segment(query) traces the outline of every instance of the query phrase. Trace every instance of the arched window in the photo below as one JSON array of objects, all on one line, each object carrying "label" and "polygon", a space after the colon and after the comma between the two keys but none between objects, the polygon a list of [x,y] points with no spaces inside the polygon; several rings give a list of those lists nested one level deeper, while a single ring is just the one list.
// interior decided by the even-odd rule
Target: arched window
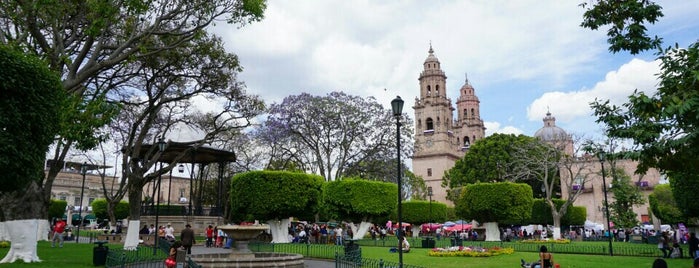
[{"label": "arched window", "polygon": [[475,111],[472,107],[471,110],[471,116],[475,117],[475,112],[473,111]]},{"label": "arched window", "polygon": [[435,94],[436,96],[440,96],[439,93],[439,85],[436,85],[435,88]]},{"label": "arched window", "polygon": [[466,117],[468,116],[467,109],[464,109],[463,112],[463,116]]},{"label": "arched window", "polygon": [[433,122],[432,118],[427,118],[426,121],[426,130],[432,130],[434,129]]},{"label": "arched window", "polygon": [[457,138],[457,144],[461,143],[460,142],[460,138],[458,136]]},{"label": "arched window", "polygon": [[427,96],[430,96],[431,94],[431,88],[428,84],[427,89]]},{"label": "arched window", "polygon": [[470,144],[469,139],[466,135],[463,139],[463,145],[464,147],[468,147]]}]

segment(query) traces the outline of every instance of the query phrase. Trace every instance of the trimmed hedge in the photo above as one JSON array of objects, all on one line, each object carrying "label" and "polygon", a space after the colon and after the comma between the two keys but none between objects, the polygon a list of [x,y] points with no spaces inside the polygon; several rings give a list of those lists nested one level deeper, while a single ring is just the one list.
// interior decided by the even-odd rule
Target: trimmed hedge
[{"label": "trimmed hedge", "polygon": [[447,220],[447,208],[446,204],[438,202],[433,201],[431,205],[431,214],[430,211],[430,202],[418,200],[419,201],[410,201],[402,203],[402,221],[414,224],[421,224],[431,222],[443,222]]},{"label": "trimmed hedge", "polygon": [[318,208],[321,196],[321,190],[324,180],[321,176],[302,173],[283,171],[252,171],[235,175],[232,179],[230,192],[231,202],[231,218],[235,222],[261,220],[262,221],[292,217],[297,217],[301,219],[312,219]]},{"label": "trimmed hedge", "polygon": [[[92,208],[96,218],[101,219],[108,219],[109,217],[107,211],[107,201],[103,198],[94,200],[91,204]],[[120,201],[116,206],[114,212],[116,219],[126,219],[129,215],[129,203],[125,201]]]},{"label": "trimmed hedge", "polygon": [[515,183],[505,182],[503,183],[478,183],[465,186],[463,191],[456,204],[456,210],[457,214],[465,218],[475,220],[481,222],[497,222],[501,224],[517,224],[531,217],[533,201],[533,195],[531,186],[521,183]]},{"label": "trimmed hedge", "polygon": [[364,219],[371,219],[375,217],[385,217],[395,210],[397,206],[398,189],[396,184],[384,182],[349,178],[325,183],[323,194],[323,199],[326,206],[333,211],[343,219],[355,222],[361,221]]}]

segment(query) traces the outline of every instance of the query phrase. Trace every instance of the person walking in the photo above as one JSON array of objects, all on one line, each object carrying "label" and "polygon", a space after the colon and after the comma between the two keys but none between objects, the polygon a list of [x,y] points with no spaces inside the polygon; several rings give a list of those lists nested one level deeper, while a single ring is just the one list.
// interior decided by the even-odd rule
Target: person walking
[{"label": "person walking", "polygon": [[59,243],[59,247],[61,248],[63,247],[64,239],[64,233],[66,225],[66,224],[63,220],[59,218],[54,225],[53,229],[52,246],[50,247],[55,247],[56,242],[58,239]]},{"label": "person walking", "polygon": [[187,252],[187,254],[191,254],[191,249],[195,241],[194,231],[191,229],[191,225],[190,224],[186,224],[185,229],[182,230],[181,233],[180,239],[182,243],[182,245]]},{"label": "person walking", "polygon": [[691,232],[688,240],[689,252],[691,257],[695,259],[699,257],[699,253],[698,255],[697,252],[699,249],[699,239],[694,232]]}]

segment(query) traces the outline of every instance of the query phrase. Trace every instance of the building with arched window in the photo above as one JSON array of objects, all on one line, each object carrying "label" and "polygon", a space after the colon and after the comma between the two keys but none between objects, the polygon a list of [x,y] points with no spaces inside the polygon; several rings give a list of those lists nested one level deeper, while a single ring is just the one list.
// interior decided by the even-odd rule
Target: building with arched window
[{"label": "building with arched window", "polygon": [[[416,127],[415,128],[415,149],[412,161],[413,172],[424,179],[426,185],[433,188],[433,200],[446,203],[452,203],[446,200],[446,188],[441,186],[443,173],[453,167],[456,161],[464,156],[471,143],[485,136],[485,129],[483,121],[480,116],[480,102],[473,87],[466,77],[456,102],[456,108],[452,104],[452,100],[446,96],[446,76],[431,46],[430,47],[428,56],[423,65],[423,70],[419,76],[420,96],[416,97],[414,106]],[[454,119],[453,113],[456,109],[458,117]]]}]

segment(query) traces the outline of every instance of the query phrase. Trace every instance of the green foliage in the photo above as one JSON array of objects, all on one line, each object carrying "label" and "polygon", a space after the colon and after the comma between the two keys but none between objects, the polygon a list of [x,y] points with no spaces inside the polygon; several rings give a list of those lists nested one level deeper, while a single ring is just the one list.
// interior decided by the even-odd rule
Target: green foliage
[{"label": "green foliage", "polygon": [[[106,199],[102,198],[98,199],[95,199],[91,204],[93,211],[96,217],[100,219],[109,219],[108,208],[108,204]],[[114,215],[116,220],[128,218],[129,214],[129,203],[125,201],[121,201],[114,207]]]},{"label": "green foliage", "polygon": [[660,184],[655,186],[652,193],[648,197],[649,201],[650,209],[654,215],[658,218],[664,223],[674,224],[686,221],[685,220],[682,213],[677,206],[674,198],[672,190],[669,184]]},{"label": "green foliage", "polygon": [[610,214],[611,221],[621,228],[631,228],[638,225],[637,215],[633,210],[633,206],[644,204],[645,202],[645,198],[638,187],[631,181],[631,177],[622,169],[615,168],[612,170],[613,174],[612,188],[608,190],[614,195],[614,200],[610,204]]},{"label": "green foliage", "polygon": [[[545,199],[534,199],[533,201],[531,218],[528,222],[524,222],[524,224],[530,223],[533,224],[552,224],[554,223],[551,209]],[[586,219],[587,211],[585,207],[577,206],[570,206],[570,204],[566,210],[566,214],[561,217],[561,226],[572,225],[583,225]],[[559,199],[552,199],[558,211],[565,204],[565,200]]]},{"label": "green foliage", "polygon": [[446,212],[447,216],[447,220],[450,220],[457,219],[456,211],[455,207],[451,206],[448,206]]},{"label": "green foliage", "polygon": [[481,222],[496,222],[504,224],[517,224],[531,217],[533,201],[532,194],[532,188],[526,184],[504,182],[506,183],[481,183],[466,185],[460,198],[456,203],[456,213],[464,218],[472,219]]},{"label": "green foliage", "polygon": [[583,206],[569,206],[565,215],[561,219],[561,226],[578,225],[584,225],[587,218],[587,208]]},{"label": "green foliage", "polygon": [[580,5],[587,8],[581,26],[589,29],[596,30],[601,27],[608,25],[611,26],[607,33],[610,51],[615,53],[623,50],[627,50],[632,54],[638,54],[639,52],[659,47],[661,43],[661,39],[656,36],[652,38],[647,35],[646,23],[654,24],[663,14],[660,6],[651,1],[645,0],[600,0],[595,2],[589,8],[587,2]]},{"label": "green foliage", "polygon": [[296,217],[300,219],[311,219],[318,210],[321,196],[321,188],[325,179],[316,175],[283,171],[253,171],[237,174],[232,178],[230,194],[231,200],[231,217],[235,222],[258,220],[262,221],[292,217]]},{"label": "green foliage", "polygon": [[50,202],[48,211],[48,215],[49,219],[58,218],[62,217],[66,210],[67,205],[67,201],[63,200],[61,200],[51,199]]},{"label": "green foliage", "polygon": [[402,221],[410,223],[419,225],[420,224],[431,222],[443,222],[447,220],[447,208],[446,204],[438,202],[433,201],[430,208],[430,201],[409,201],[402,203]]},{"label": "green foliage", "polygon": [[0,192],[6,192],[21,189],[33,181],[37,181],[43,178],[44,161],[48,147],[52,143],[55,136],[60,130],[60,117],[66,95],[63,90],[58,75],[49,70],[43,62],[36,58],[24,54],[5,45],[0,45],[0,164],[6,171],[0,184]]},{"label": "green foliage", "polygon": [[[485,182],[497,182],[508,181],[513,173],[512,169],[515,161],[514,152],[520,150],[519,148],[531,147],[531,144],[538,142],[535,138],[523,135],[501,134],[496,133],[483,139],[481,139],[472,144],[465,156],[461,159],[457,160],[454,167],[446,172],[443,180],[442,185],[450,189],[449,198],[454,201],[459,196],[458,191],[459,187],[470,183]],[[533,186],[536,187],[536,178],[519,178]]]},{"label": "green foliage", "polygon": [[356,222],[365,220],[371,221],[373,217],[377,217],[386,216],[396,209],[398,189],[396,184],[383,182],[373,181],[351,178],[343,179],[325,183],[323,194],[323,199],[327,206],[344,220]]},{"label": "green foliage", "polygon": [[697,206],[697,200],[699,200],[699,177],[696,173],[674,172],[668,172],[667,174],[669,178],[673,196],[677,206],[685,218],[699,217],[699,206]]}]

